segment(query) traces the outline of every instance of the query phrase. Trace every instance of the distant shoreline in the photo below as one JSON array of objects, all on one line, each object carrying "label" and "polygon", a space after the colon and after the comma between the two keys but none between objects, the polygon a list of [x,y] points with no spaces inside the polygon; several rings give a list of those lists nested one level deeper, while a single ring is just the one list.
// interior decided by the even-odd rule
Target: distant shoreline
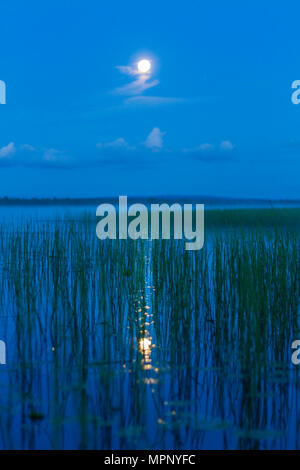
[{"label": "distant shoreline", "polygon": [[[171,196],[146,196],[128,196],[128,200],[149,203],[162,203],[185,202],[202,203],[210,205],[220,204],[225,205],[238,205],[242,204],[249,205],[253,204],[269,206],[270,207],[283,204],[300,206],[300,199],[273,199],[251,198],[232,198],[226,197],[194,196]],[[106,202],[114,202],[118,201],[118,197],[102,197],[70,198],[18,198],[4,197],[0,198],[0,206],[78,206],[97,205]]]}]

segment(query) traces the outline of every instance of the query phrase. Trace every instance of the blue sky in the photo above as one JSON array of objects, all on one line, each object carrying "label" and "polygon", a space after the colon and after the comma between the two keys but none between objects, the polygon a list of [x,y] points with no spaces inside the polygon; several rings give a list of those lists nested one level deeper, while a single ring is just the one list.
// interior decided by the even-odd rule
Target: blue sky
[{"label": "blue sky", "polygon": [[[253,1],[246,5],[242,2],[224,1],[209,2],[199,1],[176,2],[167,0],[146,2],[136,1],[28,1],[2,0],[1,5],[0,54],[0,77],[7,85],[7,104],[0,107],[0,196],[39,197],[47,196],[68,197],[172,194],[277,198],[300,198],[300,106],[291,103],[291,83],[300,77],[299,57],[300,49],[300,6],[295,2],[283,3]],[[151,74],[143,78],[136,74],[136,61],[145,57],[152,61]]]}]

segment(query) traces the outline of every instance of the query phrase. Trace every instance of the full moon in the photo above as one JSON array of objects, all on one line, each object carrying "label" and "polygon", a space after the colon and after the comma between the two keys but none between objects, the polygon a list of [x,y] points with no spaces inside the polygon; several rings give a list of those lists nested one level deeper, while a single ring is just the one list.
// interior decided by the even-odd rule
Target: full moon
[{"label": "full moon", "polygon": [[143,59],[139,61],[137,65],[138,69],[139,72],[144,73],[148,73],[150,71],[151,67],[151,63],[150,61],[146,59]]}]

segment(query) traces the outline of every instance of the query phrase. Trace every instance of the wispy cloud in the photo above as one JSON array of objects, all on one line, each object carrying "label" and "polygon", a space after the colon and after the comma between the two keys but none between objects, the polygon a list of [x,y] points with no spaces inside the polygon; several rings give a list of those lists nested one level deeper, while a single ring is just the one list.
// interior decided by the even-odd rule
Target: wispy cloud
[{"label": "wispy cloud", "polygon": [[156,86],[160,83],[158,79],[151,79],[151,73],[140,73],[136,67],[130,66],[118,66],[116,67],[121,73],[129,76],[134,78],[134,80],[122,86],[118,87],[113,90],[113,94],[127,96],[134,96],[141,95],[145,91]]},{"label": "wispy cloud", "polygon": [[230,151],[232,151],[234,149],[234,145],[228,140],[221,142],[220,147],[221,150]]},{"label": "wispy cloud", "polygon": [[44,152],[43,157],[44,160],[50,162],[58,161],[59,158],[61,154],[61,152],[56,149],[50,148],[52,149],[48,149]]},{"label": "wispy cloud", "polygon": [[96,147],[100,149],[107,148],[112,148],[116,149],[125,148],[129,148],[129,144],[127,142],[124,138],[121,137],[114,140],[115,141],[107,142],[101,142],[96,144]]},{"label": "wispy cloud", "polygon": [[9,144],[0,148],[0,158],[8,158],[12,156],[16,151],[15,143],[11,142]]},{"label": "wispy cloud", "polygon": [[41,149],[29,144],[25,144],[17,146],[12,142],[0,148],[0,167],[20,166],[25,167],[55,169],[69,169],[103,167],[116,167],[124,169],[136,170],[147,167],[152,168],[154,164],[170,164],[183,165],[187,159],[202,162],[225,162],[234,160],[236,155],[236,148],[230,140],[225,140],[216,145],[208,142],[193,148],[177,149],[167,148],[164,143],[164,137],[166,133],[156,126],[146,135],[145,140],[130,144],[122,136],[110,141],[99,142],[84,156],[79,150],[71,156],[65,151],[54,148]]},{"label": "wispy cloud", "polygon": [[153,107],[157,106],[175,104],[187,102],[187,100],[182,98],[171,97],[149,96],[132,96],[134,97],[127,98],[124,102],[125,105],[130,106],[144,106]]},{"label": "wispy cloud", "polygon": [[163,145],[163,137],[165,134],[165,132],[162,132],[158,127],[154,127],[147,137],[145,142],[144,145],[148,148],[155,151],[160,150],[162,149]]},{"label": "wispy cloud", "polygon": [[34,152],[36,150],[35,147],[29,144],[22,144],[20,147],[21,150],[29,151],[30,152]]},{"label": "wispy cloud", "polygon": [[69,163],[69,159],[65,152],[53,148],[49,149],[37,149],[33,146],[29,144],[23,144],[18,147],[12,142],[6,146],[0,148],[0,166],[11,166],[38,167],[45,167],[49,168],[60,167],[66,167]]},{"label": "wispy cloud", "polygon": [[139,73],[137,66],[127,65],[129,66],[117,66],[116,68],[123,74],[131,77],[132,81],[116,88],[112,92],[113,94],[128,97],[123,102],[123,106],[138,106],[145,107],[167,105],[185,102],[186,100],[182,98],[144,95],[145,92],[156,87],[160,84],[160,80],[152,78],[151,72],[145,73]]},{"label": "wispy cloud", "polygon": [[136,67],[130,65],[128,66],[116,66],[117,69],[123,74],[129,75],[130,76],[134,76],[139,74],[139,72]]},{"label": "wispy cloud", "polygon": [[117,87],[113,92],[114,94],[126,96],[133,96],[142,94],[145,91],[158,85],[159,84],[159,80],[151,80],[146,76],[142,76],[137,79],[123,86],[119,87]]},{"label": "wispy cloud", "polygon": [[233,158],[235,146],[228,140],[226,140],[217,145],[209,143],[204,143],[196,147],[192,148],[186,148],[181,151],[188,157],[192,158],[196,160],[208,162],[219,161],[226,161]]}]

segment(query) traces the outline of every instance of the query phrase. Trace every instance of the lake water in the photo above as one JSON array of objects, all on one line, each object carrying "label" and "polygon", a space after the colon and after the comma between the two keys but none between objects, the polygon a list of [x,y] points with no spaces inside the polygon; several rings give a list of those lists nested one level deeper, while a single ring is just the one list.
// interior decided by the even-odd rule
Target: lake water
[{"label": "lake water", "polygon": [[[256,235],[244,242],[243,235],[233,234],[233,241],[216,242],[217,229],[208,233],[205,249],[198,253],[187,253],[180,243],[117,241],[110,244],[101,242],[95,236],[95,224],[80,221],[82,211],[95,216],[96,207],[15,206],[0,208],[0,217],[2,224],[0,294],[0,339],[5,342],[6,350],[0,347],[0,361],[7,363],[0,365],[0,448],[5,449],[272,449],[300,448],[299,368],[291,363],[291,343],[298,335],[299,265],[299,247],[296,236],[284,233],[283,239]],[[22,223],[34,220],[27,228]]]},{"label": "lake water", "polygon": [[[18,220],[25,220],[29,218],[34,218],[38,220],[47,220],[64,217],[66,215],[73,217],[84,212],[95,215],[98,204],[66,204],[62,205],[56,204],[31,204],[27,203],[20,205],[0,205],[0,220],[9,221],[13,219]],[[199,204],[205,203],[205,210],[224,209],[235,209],[268,208],[300,208],[300,201],[243,201],[205,201],[200,198],[190,199],[184,199],[182,203]],[[129,198],[128,204],[132,204],[136,202],[143,203],[149,206],[149,200]],[[171,200],[170,203],[176,202],[181,203],[181,199],[179,195],[178,199]],[[114,204],[117,209],[118,201],[107,201]],[[164,199],[160,201],[155,200],[154,203],[165,203]],[[99,200],[99,204],[104,202]]]}]

